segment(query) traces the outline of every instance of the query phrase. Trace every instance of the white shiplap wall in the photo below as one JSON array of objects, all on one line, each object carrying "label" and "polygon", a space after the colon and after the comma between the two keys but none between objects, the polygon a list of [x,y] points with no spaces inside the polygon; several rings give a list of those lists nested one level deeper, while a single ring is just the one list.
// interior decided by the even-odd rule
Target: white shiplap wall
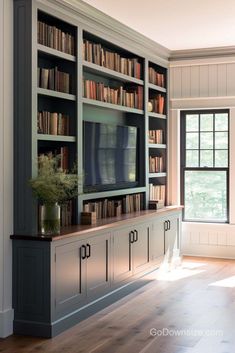
[{"label": "white shiplap wall", "polygon": [[10,235],[13,231],[13,142],[13,53],[13,0],[0,0],[0,337],[5,337],[12,333],[13,314],[12,305],[12,255]]},{"label": "white shiplap wall", "polygon": [[211,97],[218,97],[235,96],[235,58],[231,58],[229,62],[221,62],[215,63],[214,59],[213,62],[205,61],[198,64],[194,61],[187,61],[179,63],[171,63],[170,80],[170,99],[188,98]]},{"label": "white shiplap wall", "polygon": [[234,185],[235,173],[235,66],[235,58],[232,57],[228,58],[185,60],[177,62],[171,62],[170,73],[170,118],[169,161],[169,187],[171,196],[170,203],[180,203],[180,192],[179,188],[180,182],[180,142],[179,138],[180,124],[180,111],[186,109],[229,108],[230,112],[230,224],[204,224],[185,222],[182,226],[182,253],[190,255],[219,257],[230,258],[235,258],[235,189]]}]

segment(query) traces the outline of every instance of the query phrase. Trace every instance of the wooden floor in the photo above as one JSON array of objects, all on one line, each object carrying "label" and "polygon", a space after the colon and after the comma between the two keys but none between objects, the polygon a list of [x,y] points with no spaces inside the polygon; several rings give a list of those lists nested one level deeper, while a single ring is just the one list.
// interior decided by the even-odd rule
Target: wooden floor
[{"label": "wooden floor", "polygon": [[169,272],[157,271],[148,276],[153,280],[140,289],[60,335],[52,339],[43,339],[15,336],[0,340],[0,352],[10,353],[130,353],[235,353],[235,261],[229,260],[214,260],[188,257],[184,259],[181,266]]}]

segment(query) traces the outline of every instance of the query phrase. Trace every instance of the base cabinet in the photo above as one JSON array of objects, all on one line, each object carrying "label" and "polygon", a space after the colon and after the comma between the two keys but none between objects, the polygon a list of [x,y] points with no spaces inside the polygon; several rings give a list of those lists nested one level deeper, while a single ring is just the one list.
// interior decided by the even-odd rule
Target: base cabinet
[{"label": "base cabinet", "polygon": [[176,251],[179,251],[180,241],[180,229],[181,211],[178,210],[164,213],[152,213],[142,218],[118,222],[102,228],[70,236],[49,241],[39,237],[29,240],[25,237],[19,236],[13,236],[13,285],[14,333],[19,334],[52,337],[116,300],[121,292],[126,293],[131,288],[135,289],[139,285],[143,285],[144,281],[134,281],[148,272],[158,267],[163,257],[169,262]]}]

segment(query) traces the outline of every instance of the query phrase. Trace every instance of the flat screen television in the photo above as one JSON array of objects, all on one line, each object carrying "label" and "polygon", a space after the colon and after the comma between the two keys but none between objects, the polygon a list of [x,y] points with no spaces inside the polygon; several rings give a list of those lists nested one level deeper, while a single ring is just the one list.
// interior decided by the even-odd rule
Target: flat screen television
[{"label": "flat screen television", "polygon": [[110,190],[133,187],[138,185],[138,157],[137,153],[138,143],[138,128],[131,126],[125,126],[91,122],[84,122],[83,130],[84,134],[83,138],[84,144],[84,192],[90,192]]}]

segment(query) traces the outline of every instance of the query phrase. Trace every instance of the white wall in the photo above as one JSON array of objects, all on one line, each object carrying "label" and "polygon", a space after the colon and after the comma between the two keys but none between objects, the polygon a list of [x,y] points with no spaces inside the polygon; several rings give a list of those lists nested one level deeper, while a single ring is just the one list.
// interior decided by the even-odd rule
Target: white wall
[{"label": "white wall", "polygon": [[180,141],[179,137],[180,133],[180,111],[186,109],[229,108],[230,112],[230,215],[230,224],[216,224],[184,222],[182,226],[182,253],[189,255],[235,258],[235,189],[234,185],[235,171],[235,58],[224,58],[193,60],[186,60],[175,62],[171,62],[170,75],[170,137],[169,141],[170,157],[169,175],[170,201],[172,203],[180,204]]},{"label": "white wall", "polygon": [[11,281],[12,275],[12,259],[11,242],[9,237],[13,230],[13,142],[13,54],[13,0],[0,0],[0,337],[5,337],[12,333],[12,322],[13,318],[12,301],[12,285]]}]

